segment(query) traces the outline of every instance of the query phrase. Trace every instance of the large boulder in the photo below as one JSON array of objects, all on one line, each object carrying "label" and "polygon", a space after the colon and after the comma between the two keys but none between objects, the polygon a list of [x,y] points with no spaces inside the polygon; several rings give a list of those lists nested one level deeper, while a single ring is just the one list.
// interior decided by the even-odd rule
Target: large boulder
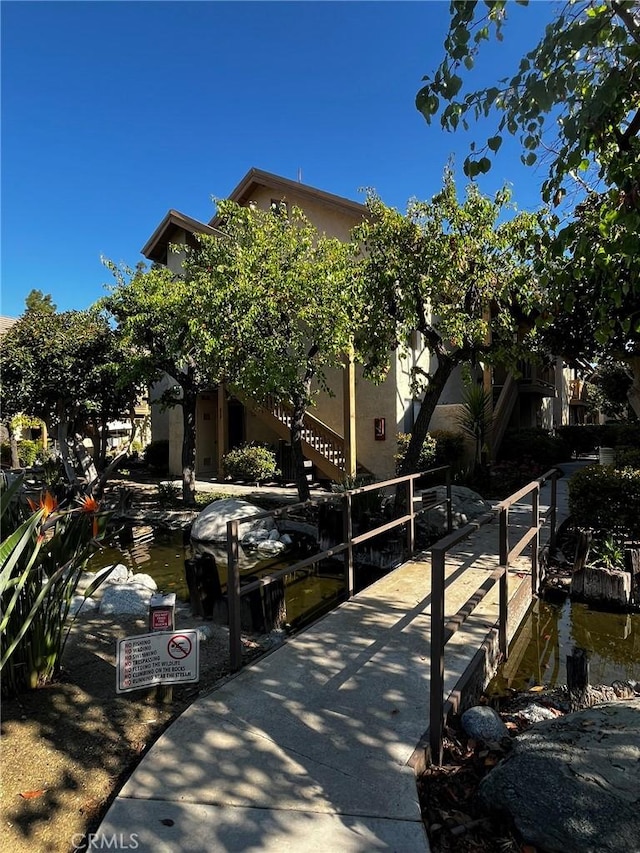
[{"label": "large boulder", "polygon": [[147,616],[152,591],[149,587],[141,585],[119,584],[110,584],[105,587],[100,603],[100,615],[120,615]]},{"label": "large boulder", "polygon": [[[451,489],[452,501],[452,514],[453,528],[457,529],[492,511],[491,504],[484,500],[477,492],[465,487],[453,485]],[[428,534],[437,534],[444,535],[447,527],[447,515],[446,504],[421,513],[416,519],[417,524],[426,527]],[[439,486],[432,489],[426,490],[427,500],[434,495],[434,502],[440,502],[445,500],[447,496],[446,486]]]},{"label": "large boulder", "polygon": [[[246,501],[230,498],[215,501],[207,506],[197,517],[192,526],[191,535],[194,540],[209,542],[226,542],[227,536],[227,522],[234,519],[243,519],[259,514],[262,510],[258,507]],[[239,541],[245,544],[254,544],[269,539],[270,532],[275,529],[275,524],[272,518],[268,517],[252,522],[243,523],[239,525]]]},{"label": "large boulder", "polygon": [[640,787],[640,698],[606,703],[556,719],[535,724],[515,740],[511,754],[482,780],[479,795],[486,809],[509,813],[524,842],[547,851],[579,851],[583,853],[603,853],[640,850],[640,811],[637,806]]},{"label": "large boulder", "polygon": [[487,742],[499,741],[505,737],[509,737],[509,732],[505,724],[499,714],[492,708],[488,706],[475,706],[470,708],[461,715],[461,725],[468,736],[476,740]]}]

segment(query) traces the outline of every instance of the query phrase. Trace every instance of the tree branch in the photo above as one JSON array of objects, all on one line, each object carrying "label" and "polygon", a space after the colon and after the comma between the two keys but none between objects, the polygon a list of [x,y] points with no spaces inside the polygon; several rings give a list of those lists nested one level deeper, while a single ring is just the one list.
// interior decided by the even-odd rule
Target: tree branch
[{"label": "tree branch", "polygon": [[636,23],[635,19],[628,9],[617,0],[613,0],[612,4],[612,8],[622,21],[634,41],[636,41],[640,46],[640,28]]}]

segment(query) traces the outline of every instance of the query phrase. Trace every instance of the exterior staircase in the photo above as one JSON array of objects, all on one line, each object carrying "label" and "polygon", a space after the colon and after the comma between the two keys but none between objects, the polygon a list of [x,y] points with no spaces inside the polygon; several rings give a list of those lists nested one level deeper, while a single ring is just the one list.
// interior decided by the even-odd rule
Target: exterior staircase
[{"label": "exterior staircase", "polygon": [[[344,438],[310,413],[305,413],[302,437],[303,454],[323,475],[334,481],[340,482],[345,479],[346,461]],[[246,397],[239,397],[244,405],[260,418],[284,440],[290,441],[292,414],[291,409],[279,401],[269,398],[260,406]]]},{"label": "exterior staircase", "polygon": [[512,414],[518,395],[518,382],[514,377],[513,373],[509,372],[501,389],[497,400],[494,405],[493,422],[492,449],[495,457],[499,449]]}]

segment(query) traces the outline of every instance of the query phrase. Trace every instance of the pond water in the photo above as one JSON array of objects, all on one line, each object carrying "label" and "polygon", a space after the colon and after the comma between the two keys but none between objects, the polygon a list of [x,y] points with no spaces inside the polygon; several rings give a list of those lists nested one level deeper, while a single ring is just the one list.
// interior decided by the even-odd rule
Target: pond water
[{"label": "pond water", "polygon": [[[185,560],[194,556],[194,549],[187,535],[180,531],[165,531],[146,526],[133,527],[132,541],[120,540],[120,547],[107,547],[92,556],[87,567],[90,572],[119,563],[126,565],[132,572],[141,572],[151,575],[162,593],[175,593],[179,601],[188,602],[189,596],[184,567]],[[316,566],[294,573],[284,579],[286,618],[285,628],[294,629],[336,606],[345,592],[341,564],[330,566]],[[294,560],[280,557],[261,559],[255,550],[245,550],[240,548],[241,576],[262,576],[278,568],[293,564]],[[227,575],[226,552],[224,546],[212,547],[199,544],[197,550],[212,553],[215,558],[222,589],[226,591]]]},{"label": "pond water", "polygon": [[553,686],[566,683],[566,657],[576,645],[589,651],[589,675],[591,684],[610,684],[615,680],[640,680],[640,613],[627,614],[598,611],[580,603],[567,601],[561,605],[538,600],[534,604],[511,644],[509,659],[500,668],[487,691],[501,693],[508,688],[522,690],[537,685]]}]

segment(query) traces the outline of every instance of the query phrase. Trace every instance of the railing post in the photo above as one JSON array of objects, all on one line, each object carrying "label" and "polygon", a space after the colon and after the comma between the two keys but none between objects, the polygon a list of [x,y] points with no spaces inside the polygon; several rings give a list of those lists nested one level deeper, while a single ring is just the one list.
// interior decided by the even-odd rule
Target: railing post
[{"label": "railing post", "polygon": [[532,517],[531,521],[532,525],[536,531],[531,544],[531,571],[532,595],[536,596],[538,593],[538,575],[539,563],[538,559],[540,522],[539,509],[540,483],[536,483],[535,488],[532,494]]},{"label": "railing post", "polygon": [[451,534],[453,530],[452,500],[452,483],[451,466],[448,466],[446,472],[446,484],[447,506],[447,533]]},{"label": "railing post", "polygon": [[551,505],[550,510],[550,525],[549,548],[551,552],[555,549],[556,537],[557,509],[557,486],[558,472],[554,471],[551,478],[551,494],[550,501]]},{"label": "railing post", "polygon": [[499,516],[499,565],[504,566],[508,569],[509,555],[509,547],[508,543],[509,539],[508,534],[508,508],[504,508],[500,509]]},{"label": "railing post", "polygon": [[505,661],[508,659],[508,637],[507,633],[508,617],[508,568],[505,566],[502,574],[499,580],[499,616],[498,639],[499,649]]},{"label": "railing post", "polygon": [[227,522],[227,554],[228,568],[227,591],[229,619],[230,667],[233,673],[241,668],[242,660],[241,621],[241,606],[239,560],[238,523],[237,518]]},{"label": "railing post", "polygon": [[352,537],[353,533],[352,528],[352,498],[351,493],[347,491],[344,495],[343,508],[343,539],[348,546],[345,552],[345,584],[348,598],[352,597],[354,593],[354,575],[353,554]]},{"label": "railing post", "polygon": [[431,651],[430,674],[430,710],[429,731],[431,762],[439,766],[442,764],[443,701],[444,681],[444,638],[445,552],[435,547],[432,551],[431,586]]},{"label": "railing post", "polygon": [[413,555],[415,548],[415,523],[414,500],[414,492],[413,488],[414,482],[414,478],[410,476],[406,483],[406,497],[408,513],[410,517],[409,519],[407,533],[407,541],[408,555],[409,559]]}]

